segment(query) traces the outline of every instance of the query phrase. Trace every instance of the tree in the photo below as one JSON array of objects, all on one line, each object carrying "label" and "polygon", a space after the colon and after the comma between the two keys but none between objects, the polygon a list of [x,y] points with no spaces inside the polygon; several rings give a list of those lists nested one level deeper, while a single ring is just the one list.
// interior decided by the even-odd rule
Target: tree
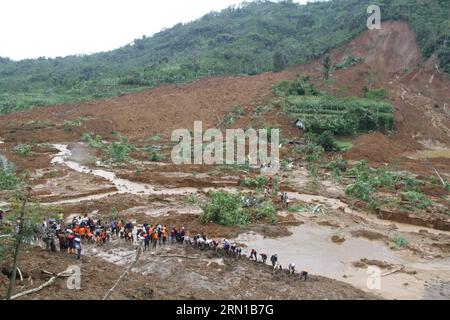
[{"label": "tree", "polygon": [[327,52],[324,57],[323,59],[323,63],[324,79],[327,80],[329,79],[330,74],[332,66],[331,56],[329,52]]},{"label": "tree", "polygon": [[24,242],[30,242],[40,233],[41,210],[38,204],[30,203],[31,188],[26,181],[27,178],[24,174],[21,178],[22,182],[11,199],[11,211],[10,215],[12,221],[17,221],[17,225],[15,229],[11,231],[11,237],[9,237],[7,241],[12,242],[11,245],[7,244],[2,244],[5,250],[1,252],[3,260],[12,255],[12,264],[10,276],[10,281],[5,299],[9,300],[14,292],[18,266],[18,258],[20,253],[21,247]]},{"label": "tree", "polygon": [[316,143],[321,146],[322,146],[324,150],[328,152],[336,151],[340,150],[334,138],[333,134],[329,131],[326,131],[321,134],[317,136],[317,140]]},{"label": "tree", "polygon": [[274,53],[273,60],[273,72],[280,72],[284,69],[286,65],[284,57],[281,51],[277,51]]}]

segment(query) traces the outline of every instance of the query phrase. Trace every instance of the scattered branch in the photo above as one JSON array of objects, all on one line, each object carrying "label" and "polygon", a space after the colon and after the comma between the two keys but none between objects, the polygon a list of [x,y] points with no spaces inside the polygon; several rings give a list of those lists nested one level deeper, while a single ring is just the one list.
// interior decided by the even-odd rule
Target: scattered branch
[{"label": "scattered branch", "polygon": [[9,299],[12,300],[14,300],[23,296],[31,294],[39,291],[49,286],[58,278],[63,277],[67,277],[72,275],[73,274],[68,274],[68,271],[67,270],[58,274],[50,279],[39,287],[22,292],[10,297]]}]

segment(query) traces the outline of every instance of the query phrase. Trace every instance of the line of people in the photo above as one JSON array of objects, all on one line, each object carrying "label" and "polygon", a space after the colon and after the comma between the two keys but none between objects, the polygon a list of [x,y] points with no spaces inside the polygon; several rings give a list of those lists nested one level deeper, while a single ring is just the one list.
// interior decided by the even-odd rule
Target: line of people
[{"label": "line of people", "polygon": [[[82,244],[95,244],[100,246],[113,240],[117,239],[122,242],[131,244],[137,247],[142,246],[145,252],[151,249],[156,249],[157,245],[178,244],[194,245],[203,250],[211,249],[217,251],[222,250],[226,255],[230,254],[236,258],[242,258],[242,248],[237,246],[227,239],[220,240],[209,239],[203,234],[198,234],[191,238],[184,227],[172,227],[169,229],[166,225],[156,224],[154,225],[146,223],[139,225],[121,220],[113,220],[109,222],[100,220],[95,221],[88,215],[74,217],[71,223],[65,224],[62,213],[55,219],[44,220],[42,224],[42,239],[46,245],[46,250],[50,252],[56,252],[56,243],[55,239],[58,239],[60,252],[67,252],[72,255],[76,255],[77,259],[81,258]],[[268,255],[263,252],[259,253],[260,259],[258,259],[258,252],[254,249],[252,249],[248,258],[256,262],[267,263]],[[277,254],[273,254],[270,259],[274,271],[283,269],[278,260]],[[290,263],[288,267],[289,274],[295,274],[295,263]],[[300,274],[306,282],[308,275],[308,270],[303,270]]]}]

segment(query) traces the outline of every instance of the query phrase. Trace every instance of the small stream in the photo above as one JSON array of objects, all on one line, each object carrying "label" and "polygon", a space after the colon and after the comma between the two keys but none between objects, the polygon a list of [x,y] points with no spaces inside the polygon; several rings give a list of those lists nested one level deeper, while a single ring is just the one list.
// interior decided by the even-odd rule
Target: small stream
[{"label": "small stream", "polygon": [[156,187],[149,184],[133,182],[126,179],[118,178],[115,173],[100,169],[90,169],[87,167],[82,165],[77,162],[70,160],[72,154],[67,145],[58,144],[54,144],[53,147],[60,151],[52,160],[52,164],[59,164],[64,165],[77,172],[88,174],[103,178],[111,182],[117,189],[119,193],[126,193],[136,195],[183,195],[195,193],[200,191],[207,192],[210,190],[219,190],[232,191],[236,188],[202,188],[202,189],[186,187],[178,188],[172,188]]}]

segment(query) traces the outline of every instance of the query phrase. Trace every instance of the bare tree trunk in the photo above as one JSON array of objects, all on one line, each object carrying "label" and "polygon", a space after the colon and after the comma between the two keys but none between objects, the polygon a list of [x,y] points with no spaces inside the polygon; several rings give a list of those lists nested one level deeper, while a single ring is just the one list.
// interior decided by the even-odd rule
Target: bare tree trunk
[{"label": "bare tree trunk", "polygon": [[22,242],[22,230],[24,221],[26,205],[27,203],[27,196],[25,196],[23,200],[20,215],[20,222],[18,228],[17,236],[15,245],[14,258],[12,270],[10,280],[10,282],[6,298],[6,300],[10,300],[11,297],[15,287],[17,268],[17,262],[21,244]]}]

